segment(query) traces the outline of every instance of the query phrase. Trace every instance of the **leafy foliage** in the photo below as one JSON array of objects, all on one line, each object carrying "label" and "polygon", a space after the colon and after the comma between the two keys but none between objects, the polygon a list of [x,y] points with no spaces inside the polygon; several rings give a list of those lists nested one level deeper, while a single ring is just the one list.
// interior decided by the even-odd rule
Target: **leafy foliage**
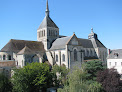
[{"label": "leafy foliage", "polygon": [[15,92],[39,92],[40,89],[42,89],[42,90],[47,88],[48,87],[52,86],[52,75],[49,70],[49,66],[47,64],[43,63],[40,63],[42,64],[35,62],[37,63],[32,63],[27,65],[20,69],[16,69],[14,70],[15,72],[12,78],[13,88]]},{"label": "leafy foliage", "polygon": [[11,82],[9,80],[5,75],[1,73],[0,76],[0,92],[11,92],[12,88]]},{"label": "leafy foliage", "polygon": [[66,81],[68,73],[69,73],[69,68],[68,70],[65,66],[61,66],[55,65],[54,67],[53,65],[52,72],[53,73],[55,77],[52,78],[55,78],[55,86],[64,85]]},{"label": "leafy foliage", "polygon": [[97,81],[101,83],[103,87],[106,92],[119,92],[122,88],[122,83],[120,81],[120,76],[116,70],[114,69],[106,69],[102,71],[100,71],[98,72],[97,77]]},{"label": "leafy foliage", "polygon": [[76,69],[72,70],[71,74],[70,72],[68,76],[67,84],[65,84],[63,89],[59,88],[61,89],[58,89],[58,92],[101,92],[102,88],[101,84],[97,82],[93,82],[90,84],[88,83],[87,78],[87,72],[84,67],[83,65],[82,68],[74,68]]},{"label": "leafy foliage", "polygon": [[87,76],[88,76],[88,80],[92,80],[96,81],[96,78],[97,72],[102,70],[106,67],[103,66],[101,61],[89,61],[85,63],[85,67],[87,68],[85,68],[88,73]]}]

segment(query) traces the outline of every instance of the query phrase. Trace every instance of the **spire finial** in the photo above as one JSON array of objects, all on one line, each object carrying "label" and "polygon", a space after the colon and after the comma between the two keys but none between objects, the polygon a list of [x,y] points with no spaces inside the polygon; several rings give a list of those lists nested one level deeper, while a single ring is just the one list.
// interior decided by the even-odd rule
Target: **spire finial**
[{"label": "spire finial", "polygon": [[47,1],[46,6],[46,10],[45,13],[46,11],[46,16],[49,16],[49,11],[48,0]]},{"label": "spire finial", "polygon": [[93,31],[93,28],[91,28],[91,33],[95,33]]}]

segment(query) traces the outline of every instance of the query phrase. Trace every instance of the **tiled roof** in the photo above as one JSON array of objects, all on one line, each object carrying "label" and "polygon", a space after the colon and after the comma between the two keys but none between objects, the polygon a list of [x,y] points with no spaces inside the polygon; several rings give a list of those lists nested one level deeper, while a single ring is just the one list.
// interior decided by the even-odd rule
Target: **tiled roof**
[{"label": "tiled roof", "polygon": [[49,16],[45,16],[45,17],[39,27],[38,30],[46,27],[50,27],[59,28],[57,26]]},{"label": "tiled roof", "polygon": [[110,51],[110,55],[108,55],[108,59],[122,59],[122,49],[118,49],[116,50],[112,50]]},{"label": "tiled roof", "polygon": [[12,52],[16,52],[17,53],[21,50],[26,46],[30,49],[35,52],[35,51],[39,52],[37,51],[42,52],[44,52],[44,50],[45,52],[44,47],[42,42],[33,41],[21,40],[19,40],[12,39],[0,50],[3,52],[11,51]]}]

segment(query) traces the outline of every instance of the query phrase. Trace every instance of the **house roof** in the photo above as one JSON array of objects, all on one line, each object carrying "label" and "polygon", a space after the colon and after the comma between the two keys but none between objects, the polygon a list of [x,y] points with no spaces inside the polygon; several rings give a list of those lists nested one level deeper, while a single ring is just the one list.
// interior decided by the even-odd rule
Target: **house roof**
[{"label": "house roof", "polygon": [[1,52],[8,52],[6,51],[12,52],[16,52],[17,53],[21,50],[26,46],[30,49],[35,52],[35,51],[39,52],[37,51],[44,52],[45,50],[42,42],[34,41],[20,40],[11,39],[1,50]]},{"label": "house roof", "polygon": [[110,55],[108,55],[108,59],[122,59],[122,49],[115,49],[117,50],[112,50],[110,51]]},{"label": "house roof", "polygon": [[43,28],[48,27],[59,28],[57,26],[49,16],[45,16],[45,17],[39,27],[38,30]]}]

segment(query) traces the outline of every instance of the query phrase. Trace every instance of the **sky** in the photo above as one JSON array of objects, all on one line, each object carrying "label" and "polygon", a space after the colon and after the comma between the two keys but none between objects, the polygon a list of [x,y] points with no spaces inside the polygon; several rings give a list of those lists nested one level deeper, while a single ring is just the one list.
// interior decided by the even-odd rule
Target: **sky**
[{"label": "sky", "polygon": [[[60,35],[70,36],[74,35],[73,34],[74,31],[76,35],[79,38],[83,38],[87,39],[88,38],[88,34],[91,32],[91,28],[93,28],[93,30],[98,36],[98,38],[107,48],[112,49],[122,49],[122,0],[49,0],[49,4],[50,16],[59,28],[59,31]],[[37,41],[37,30],[42,21],[45,16],[46,4],[46,0],[0,0],[0,49],[7,44],[10,39],[31,40]]]}]

